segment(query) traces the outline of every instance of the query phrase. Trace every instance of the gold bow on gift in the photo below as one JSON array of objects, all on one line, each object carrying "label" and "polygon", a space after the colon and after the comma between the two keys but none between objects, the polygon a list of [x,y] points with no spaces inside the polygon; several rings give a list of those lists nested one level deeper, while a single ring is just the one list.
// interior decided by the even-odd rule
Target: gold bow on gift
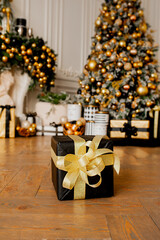
[{"label": "gold bow on gift", "polygon": [[[99,144],[102,138],[108,138],[105,136],[98,136],[94,137],[92,141],[87,141],[78,136],[69,136],[74,142],[75,154],[68,154],[65,156],[57,156],[51,148],[51,155],[53,160],[55,164],[58,169],[66,171],[67,173],[64,178],[63,183],[63,187],[71,190],[74,186],[74,199],[85,199],[85,187],[87,183],[91,187],[95,188],[99,186],[102,182],[101,173],[104,170],[105,166],[113,165],[117,173],[119,173],[120,167],[120,163],[118,157],[114,154],[112,150],[108,149],[98,149]],[[99,181],[95,184],[90,184],[88,180],[88,176],[92,177],[97,175],[100,177]],[[87,152],[87,147],[89,148]]]},{"label": "gold bow on gift", "polygon": [[[159,116],[160,106],[155,106],[149,113],[149,115],[152,119],[154,116],[154,138],[157,138],[158,136],[158,128]],[[153,114],[154,110],[155,112],[155,117]]]}]

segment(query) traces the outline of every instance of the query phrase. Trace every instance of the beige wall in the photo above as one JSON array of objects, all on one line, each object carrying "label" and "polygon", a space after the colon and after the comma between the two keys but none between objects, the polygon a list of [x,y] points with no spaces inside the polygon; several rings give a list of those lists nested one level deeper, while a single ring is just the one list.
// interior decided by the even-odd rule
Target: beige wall
[{"label": "beige wall", "polygon": [[[94,32],[94,22],[99,13],[103,0],[14,0],[12,4],[15,16],[26,18],[28,27],[32,27],[34,35],[42,37],[47,41],[49,46],[55,50],[58,55],[58,64],[56,84],[56,91],[64,90],[71,93],[75,93],[78,86],[78,76],[82,71],[83,67],[86,62],[87,57],[90,51],[91,41],[91,37]],[[159,30],[160,22],[160,0],[143,0],[143,5],[145,8],[145,15],[147,20],[156,32],[154,34],[156,42],[160,43],[160,28]],[[29,109],[33,110],[35,99],[34,95],[31,92],[27,97],[27,104],[29,105]]]}]

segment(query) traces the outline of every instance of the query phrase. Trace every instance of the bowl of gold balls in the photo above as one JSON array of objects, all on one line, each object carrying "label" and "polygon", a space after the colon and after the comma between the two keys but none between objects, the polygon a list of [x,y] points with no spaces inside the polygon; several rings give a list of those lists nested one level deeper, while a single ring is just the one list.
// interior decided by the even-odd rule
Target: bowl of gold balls
[{"label": "bowl of gold balls", "polygon": [[81,117],[79,120],[75,121],[68,122],[68,121],[62,124],[63,126],[63,131],[64,135],[75,135],[80,136],[84,134],[86,121],[85,120],[85,119]]},{"label": "bowl of gold balls", "polygon": [[28,120],[26,120],[22,122],[20,127],[19,124],[16,128],[18,135],[24,137],[35,136],[36,134],[36,124],[34,123],[31,124]]}]

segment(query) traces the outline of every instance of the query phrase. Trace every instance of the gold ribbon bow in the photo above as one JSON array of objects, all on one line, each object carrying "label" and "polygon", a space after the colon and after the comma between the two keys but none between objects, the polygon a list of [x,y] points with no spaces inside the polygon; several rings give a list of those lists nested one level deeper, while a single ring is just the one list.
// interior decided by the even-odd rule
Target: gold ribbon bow
[{"label": "gold ribbon bow", "polygon": [[[94,137],[92,141],[87,141],[78,136],[69,136],[74,142],[75,154],[68,154],[65,156],[56,156],[53,150],[51,148],[51,155],[53,160],[55,164],[58,169],[66,171],[67,173],[64,178],[63,183],[63,187],[71,190],[74,186],[74,199],[85,199],[85,187],[87,183],[91,187],[95,188],[99,186],[102,182],[101,173],[105,167],[105,166],[114,165],[114,168],[119,175],[120,163],[118,157],[114,154],[112,150],[108,149],[98,149],[99,144],[102,139],[107,137],[105,136],[98,136]],[[88,180],[88,176],[92,177],[98,175],[100,179],[96,184],[90,184]],[[89,148],[87,152],[87,147]]]},{"label": "gold ribbon bow", "polygon": [[[154,138],[157,138],[158,136],[158,128],[159,116],[160,106],[155,106],[149,113],[149,115],[152,119],[154,116]],[[155,117],[153,114],[154,110],[155,112]]]}]

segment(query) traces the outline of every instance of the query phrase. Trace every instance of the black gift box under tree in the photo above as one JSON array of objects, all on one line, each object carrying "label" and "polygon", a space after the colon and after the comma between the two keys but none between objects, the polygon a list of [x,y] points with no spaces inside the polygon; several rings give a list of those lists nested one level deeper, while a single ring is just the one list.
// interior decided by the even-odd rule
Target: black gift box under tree
[{"label": "black gift box under tree", "polygon": [[[102,181],[100,185],[100,186],[94,188],[89,186],[88,184],[85,184],[85,194],[84,198],[75,198],[74,195],[75,187],[71,190],[63,187],[63,181],[67,172],[59,169],[55,166],[55,156],[65,156],[69,154],[74,154],[75,152],[75,142],[68,136],[56,136],[51,138],[51,157],[52,155],[51,161],[52,181],[56,191],[59,200],[85,199],[96,198],[109,197],[113,196],[113,164],[107,165],[105,165],[104,171],[103,169],[101,173]],[[111,140],[102,138],[98,147],[98,151],[100,149],[107,149],[113,150],[113,145]],[[95,175],[97,176],[88,177],[89,183],[90,184],[96,184],[99,180],[99,176]],[[91,141],[95,137],[91,136],[82,136],[82,139],[85,139],[85,141]],[[113,154],[107,154],[108,158],[114,157],[113,156]]]}]

